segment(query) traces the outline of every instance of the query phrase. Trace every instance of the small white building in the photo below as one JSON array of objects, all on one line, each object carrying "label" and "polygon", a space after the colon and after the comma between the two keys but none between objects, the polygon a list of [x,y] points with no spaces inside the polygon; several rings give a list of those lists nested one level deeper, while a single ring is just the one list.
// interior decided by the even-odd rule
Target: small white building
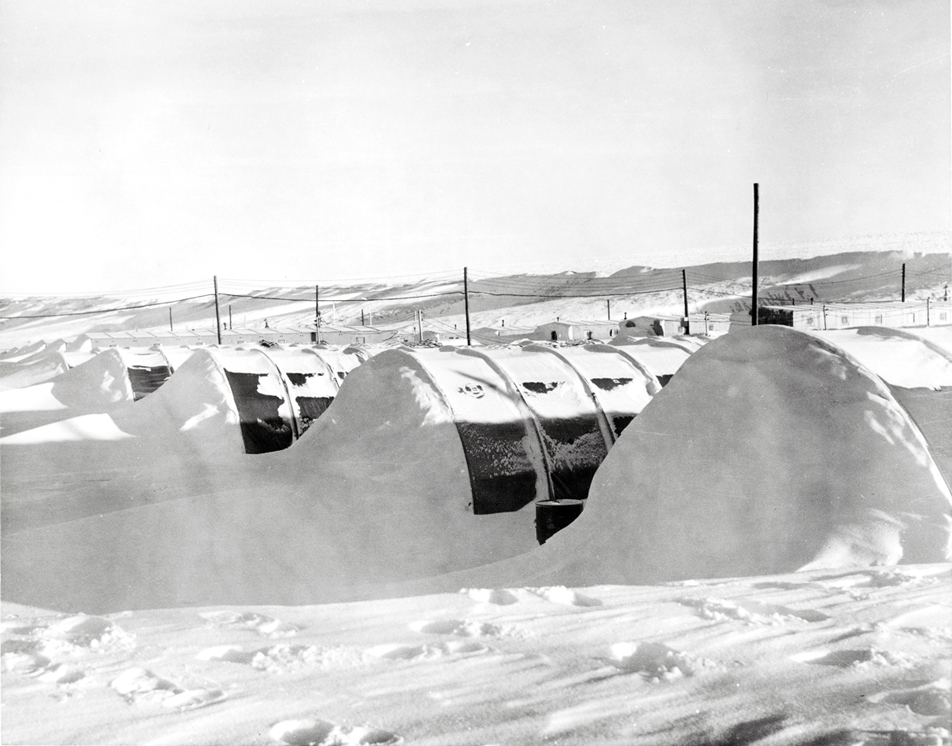
[{"label": "small white building", "polygon": [[319,341],[335,345],[356,345],[379,344],[395,339],[400,335],[393,329],[385,329],[369,326],[347,326],[322,324],[320,328],[320,339],[318,340],[318,334],[316,328],[308,333],[308,341],[313,343]]},{"label": "small white building", "polygon": [[611,340],[618,332],[618,323],[608,320],[559,320],[540,325],[536,329],[533,335],[536,339],[548,341],[576,341],[599,340]]},{"label": "small white building", "polygon": [[663,315],[650,315],[628,318],[619,322],[618,329],[619,333],[626,336],[639,337],[676,336],[685,334],[684,323],[684,318],[679,316]]},{"label": "small white building", "polygon": [[693,336],[700,335],[715,335],[729,332],[731,323],[731,319],[730,314],[724,313],[694,313],[689,316],[689,325],[687,333]]}]

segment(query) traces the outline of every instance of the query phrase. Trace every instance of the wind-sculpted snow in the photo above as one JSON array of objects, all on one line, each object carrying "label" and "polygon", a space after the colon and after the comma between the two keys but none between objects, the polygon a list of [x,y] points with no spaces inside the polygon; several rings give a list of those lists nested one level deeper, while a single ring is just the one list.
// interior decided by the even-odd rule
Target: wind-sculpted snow
[{"label": "wind-sculpted snow", "polygon": [[12,362],[0,362],[0,391],[23,388],[28,387],[48,381],[65,372],[69,369],[69,365],[62,351],[43,351],[27,360]]}]

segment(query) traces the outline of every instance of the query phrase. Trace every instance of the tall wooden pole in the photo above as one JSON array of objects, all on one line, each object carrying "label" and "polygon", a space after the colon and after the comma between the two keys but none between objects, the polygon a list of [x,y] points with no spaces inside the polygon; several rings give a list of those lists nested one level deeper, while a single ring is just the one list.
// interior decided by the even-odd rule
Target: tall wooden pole
[{"label": "tall wooden pole", "polygon": [[463,275],[464,281],[464,301],[466,330],[466,336],[467,346],[471,346],[470,318],[469,311],[468,284],[468,268],[464,266],[464,271]]},{"label": "tall wooden pole", "polygon": [[758,305],[758,230],[759,208],[759,184],[755,182],[753,186],[754,204],[753,231],[753,252],[752,275],[752,326],[757,326],[759,318]]},{"label": "tall wooden pole", "polygon": [[315,315],[316,337],[316,343],[321,343],[321,316],[319,308],[319,286],[315,284]]},{"label": "tall wooden pole", "polygon": [[174,332],[173,322],[172,309],[170,305],[169,310],[169,318],[170,332]]},{"label": "tall wooden pole", "polygon": [[215,301],[216,323],[216,331],[217,343],[221,345],[221,327],[219,303],[219,295],[218,291],[217,274],[213,279]]},{"label": "tall wooden pole", "polygon": [[905,302],[906,292],[905,293],[906,285],[906,265],[904,262],[902,265],[901,294],[901,302]]},{"label": "tall wooden pole", "polygon": [[689,310],[687,289],[686,274],[686,269],[682,269],[682,280],[683,296],[685,327],[685,333],[690,334]]},{"label": "tall wooden pole", "polygon": [[228,327],[233,330],[232,310],[232,306],[229,304],[228,308],[228,312],[229,322]]},{"label": "tall wooden pole", "polygon": [[607,318],[610,322],[611,318],[611,304],[610,299],[606,299],[607,307]]}]

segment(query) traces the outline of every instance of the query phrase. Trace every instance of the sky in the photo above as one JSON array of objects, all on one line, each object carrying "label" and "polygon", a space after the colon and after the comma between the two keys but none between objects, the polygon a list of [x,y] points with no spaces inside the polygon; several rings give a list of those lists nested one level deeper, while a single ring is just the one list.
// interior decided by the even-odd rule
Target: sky
[{"label": "sky", "polygon": [[409,275],[468,268],[504,272],[543,267],[582,271],[619,256],[629,265],[677,266],[750,256],[754,182],[760,189],[760,240],[765,244],[950,229],[950,10],[948,0],[588,0],[579,3],[554,0],[168,0],[163,3],[2,0],[0,21],[0,293],[80,292],[164,286],[223,277],[307,282]]}]

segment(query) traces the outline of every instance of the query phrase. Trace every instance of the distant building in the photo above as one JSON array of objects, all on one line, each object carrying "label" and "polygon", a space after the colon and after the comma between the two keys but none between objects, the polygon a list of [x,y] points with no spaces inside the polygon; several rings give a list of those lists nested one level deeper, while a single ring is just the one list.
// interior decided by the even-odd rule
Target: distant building
[{"label": "distant building", "polygon": [[685,325],[685,317],[672,315],[655,315],[643,316],[626,319],[619,323],[619,334],[635,337],[667,337],[682,336],[690,334],[695,336],[725,333],[730,330],[730,314],[704,312],[691,314],[687,319],[689,324]]},{"label": "distant building", "polygon": [[922,301],[843,304],[826,304],[787,306],[763,306],[758,311],[759,324],[778,324],[806,330],[825,330],[872,326],[899,328],[952,325],[952,301],[928,300]]},{"label": "distant building", "polygon": [[606,320],[559,320],[539,325],[533,335],[536,339],[548,341],[575,341],[598,340],[611,340],[618,332],[617,322]]},{"label": "distant building", "polygon": [[[130,331],[92,332],[85,334],[97,348],[112,347],[151,347],[156,345],[177,346],[209,346],[218,344],[218,336],[214,328],[194,329],[181,328],[167,331]],[[313,331],[307,329],[281,328],[227,328],[223,327],[221,331],[221,344],[231,346],[245,344],[249,345],[264,342],[276,344],[312,344]]]},{"label": "distant building", "polygon": [[[320,328],[320,341],[336,345],[362,345],[377,344],[392,340],[398,336],[398,332],[393,329],[385,329],[369,326],[346,326],[322,324]],[[318,341],[316,330],[311,330],[308,335],[307,341],[314,342]]]},{"label": "distant building", "polygon": [[618,328],[619,333],[626,336],[641,337],[668,336],[677,336],[685,334],[684,323],[684,318],[679,316],[663,315],[651,315],[629,318],[620,322]]},{"label": "distant building", "polygon": [[690,314],[689,321],[688,333],[693,336],[704,335],[715,335],[729,332],[731,323],[730,314],[724,313],[705,313]]},{"label": "distant building", "polygon": [[491,345],[496,344],[505,344],[524,339],[539,339],[535,328],[516,326],[507,326],[501,324],[476,328],[471,330],[471,339],[475,342]]}]

